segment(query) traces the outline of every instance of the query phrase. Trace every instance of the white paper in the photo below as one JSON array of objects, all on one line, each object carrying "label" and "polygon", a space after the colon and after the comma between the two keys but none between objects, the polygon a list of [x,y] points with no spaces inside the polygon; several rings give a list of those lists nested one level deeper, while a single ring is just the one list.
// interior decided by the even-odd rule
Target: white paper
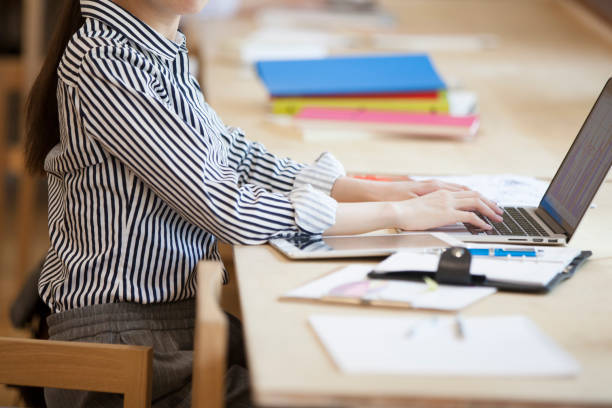
[{"label": "white paper", "polygon": [[575,376],[579,371],[579,364],[547,336],[530,320],[523,316],[501,316],[464,318],[462,324],[463,338],[457,334],[455,318],[437,317],[429,318],[314,315],[308,320],[341,372],[352,374],[390,374],[472,376]]},{"label": "white paper", "polygon": [[454,116],[463,116],[470,115],[475,113],[477,109],[478,99],[475,93],[473,92],[462,90],[452,90],[448,91],[447,95],[449,107],[449,113]]},{"label": "white paper", "polygon": [[293,28],[289,27],[262,27],[252,32],[241,42],[240,49],[241,61],[251,63],[260,60],[316,58],[321,58],[328,55],[331,48],[348,48],[354,40],[350,36],[323,32],[319,30]]},{"label": "white paper", "polygon": [[403,303],[415,308],[419,308],[452,311],[459,310],[479,300],[496,292],[496,288],[482,287],[468,287],[444,285],[438,285],[437,289],[432,290],[425,283],[400,281],[368,279],[366,275],[371,271],[372,266],[356,264],[346,267],[304,285],[285,294],[283,298],[318,299],[329,297],[351,299],[367,302]]}]

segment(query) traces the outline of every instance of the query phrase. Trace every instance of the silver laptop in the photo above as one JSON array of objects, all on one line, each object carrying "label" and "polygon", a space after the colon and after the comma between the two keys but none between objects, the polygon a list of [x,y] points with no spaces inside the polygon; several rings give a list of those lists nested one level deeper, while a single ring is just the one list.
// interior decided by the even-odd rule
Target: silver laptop
[{"label": "silver laptop", "polygon": [[485,217],[481,217],[494,228],[489,231],[479,230],[470,225],[460,231],[445,231],[455,238],[468,242],[525,243],[552,245],[560,245],[568,243],[612,165],[612,79],[610,77],[550,184],[538,207],[504,207],[504,223],[494,223]]}]

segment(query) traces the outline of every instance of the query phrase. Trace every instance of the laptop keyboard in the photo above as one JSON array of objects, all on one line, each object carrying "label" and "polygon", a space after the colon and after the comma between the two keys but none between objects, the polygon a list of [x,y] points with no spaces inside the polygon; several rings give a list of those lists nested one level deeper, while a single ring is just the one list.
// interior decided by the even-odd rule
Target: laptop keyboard
[{"label": "laptop keyboard", "polygon": [[545,237],[550,236],[524,208],[516,207],[503,207],[504,212],[502,216],[503,222],[493,222],[485,216],[478,214],[481,219],[482,219],[493,227],[491,230],[484,231],[475,227],[470,224],[464,224],[472,234],[479,234],[483,232],[489,235],[503,235],[526,236],[541,236]]}]

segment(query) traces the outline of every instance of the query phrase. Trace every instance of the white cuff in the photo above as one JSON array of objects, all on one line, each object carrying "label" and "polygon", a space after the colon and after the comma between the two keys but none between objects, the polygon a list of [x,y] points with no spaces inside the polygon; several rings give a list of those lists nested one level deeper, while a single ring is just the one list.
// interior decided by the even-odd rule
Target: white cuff
[{"label": "white cuff", "polygon": [[299,188],[309,184],[315,189],[329,196],[332,188],[337,178],[347,175],[344,168],[340,162],[329,152],[325,152],[316,160],[314,164],[304,167],[296,177],[294,183],[294,188]]},{"label": "white cuff", "polygon": [[300,229],[312,234],[321,234],[335,223],[336,212],[338,204],[335,200],[328,195],[314,189],[309,183],[294,190],[288,195],[295,209],[295,220],[297,225]]}]

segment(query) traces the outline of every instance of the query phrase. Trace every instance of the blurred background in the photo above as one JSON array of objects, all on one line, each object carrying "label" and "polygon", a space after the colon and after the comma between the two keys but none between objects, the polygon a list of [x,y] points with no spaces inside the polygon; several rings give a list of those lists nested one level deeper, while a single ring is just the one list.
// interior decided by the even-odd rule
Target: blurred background
[{"label": "blurred background", "polygon": [[[481,106],[487,99],[486,89],[471,88],[470,76],[489,75],[488,71],[471,70],[458,76],[456,61],[502,50],[506,51],[523,46],[537,50],[538,45],[546,48],[551,43],[568,43],[568,54],[577,45],[560,35],[543,33],[541,37],[523,36],[521,26],[533,23],[529,16],[499,16],[503,23],[484,21],[474,12],[449,16],[450,10],[462,10],[462,4],[474,8],[475,0],[400,0],[392,1],[358,0],[211,0],[202,13],[183,19],[182,28],[186,34],[192,58],[191,70],[198,78],[208,101],[223,112],[230,102],[227,92],[237,92],[210,88],[206,85],[216,74],[211,70],[238,65],[236,83],[254,78],[251,64],[262,59],[318,58],[330,55],[375,52],[383,53],[406,52],[428,53],[442,61],[440,70],[449,86],[475,91]],[[30,279],[36,271],[48,247],[46,220],[46,184],[43,178],[29,176],[24,169],[22,147],[24,101],[39,66],[64,0],[1,0],[0,27],[0,336],[44,336],[39,327],[41,312],[32,296],[35,280]],[[607,47],[603,65],[610,60],[610,29],[612,22],[612,0],[531,0],[539,12],[555,16],[562,10],[575,16],[563,20],[567,24],[586,25],[592,29],[591,37],[598,37],[601,44],[596,52]],[[0,386],[0,406],[23,404],[16,390]],[[585,78],[567,78],[573,81],[585,81],[585,95],[569,95],[591,102],[595,86]],[[513,1],[491,0],[500,10],[511,9]],[[420,10],[426,2],[433,13],[415,16],[412,10]],[[447,20],[455,20],[452,27],[435,23]],[[603,78],[610,73],[609,66],[601,69]],[[256,101],[263,109],[261,89]],[[269,120],[282,125],[283,117]],[[240,125],[249,128],[247,117]]]}]

